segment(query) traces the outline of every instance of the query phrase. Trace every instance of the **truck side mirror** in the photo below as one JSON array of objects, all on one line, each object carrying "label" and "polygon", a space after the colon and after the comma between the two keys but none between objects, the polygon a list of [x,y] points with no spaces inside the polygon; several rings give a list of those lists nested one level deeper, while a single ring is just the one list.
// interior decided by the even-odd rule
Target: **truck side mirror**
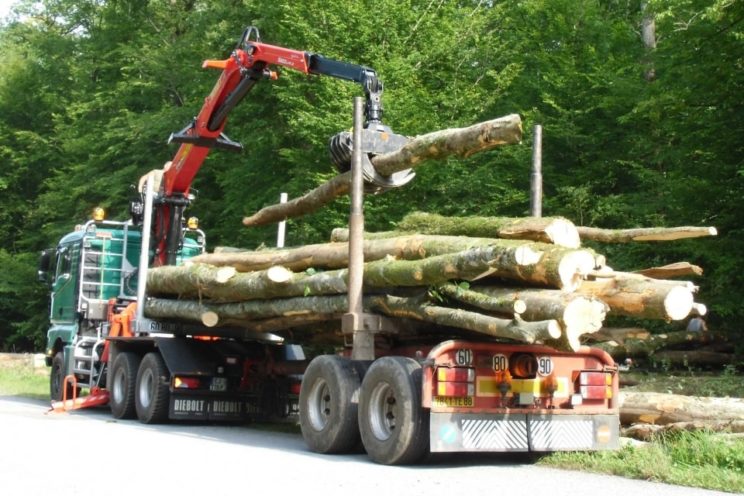
[{"label": "truck side mirror", "polygon": [[39,282],[48,282],[48,276],[53,252],[54,254],[54,249],[46,249],[41,252],[38,269],[37,276]]}]

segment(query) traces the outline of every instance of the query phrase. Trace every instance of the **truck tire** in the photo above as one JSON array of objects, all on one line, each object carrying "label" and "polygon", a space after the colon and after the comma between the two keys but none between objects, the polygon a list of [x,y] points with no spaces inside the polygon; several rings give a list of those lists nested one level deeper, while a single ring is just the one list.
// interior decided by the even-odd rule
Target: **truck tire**
[{"label": "truck tire", "polygon": [[404,357],[384,357],[374,362],[367,372],[362,383],[359,401],[359,427],[363,445],[369,456],[375,462],[388,465],[399,464],[410,464],[418,461],[427,453],[429,444],[429,416],[421,407],[422,371],[420,364],[412,359]]},{"label": "truck tire", "polygon": [[[62,351],[58,351],[53,357],[50,375],[50,397],[52,401],[63,401],[63,387],[65,375],[64,353]],[[68,383],[66,396],[68,400],[73,398],[73,389],[72,385]],[[77,393],[81,390],[77,387]]]},{"label": "truck tire", "polygon": [[359,444],[359,432],[357,422],[358,412],[356,400],[361,382],[358,370],[350,360],[338,356],[322,355],[313,359],[304,373],[299,397],[300,407],[300,424],[303,437],[310,450],[320,453],[351,453]]},{"label": "truck tire", "polygon": [[139,367],[136,379],[135,407],[137,416],[140,422],[147,424],[161,423],[167,420],[170,396],[169,389],[170,374],[161,355],[156,352],[150,352],[145,355]]},{"label": "truck tire", "polygon": [[112,366],[110,377],[110,397],[109,402],[113,417],[119,419],[130,419],[135,417],[135,385],[137,373],[140,362],[140,356],[131,352],[122,352],[117,354]]}]

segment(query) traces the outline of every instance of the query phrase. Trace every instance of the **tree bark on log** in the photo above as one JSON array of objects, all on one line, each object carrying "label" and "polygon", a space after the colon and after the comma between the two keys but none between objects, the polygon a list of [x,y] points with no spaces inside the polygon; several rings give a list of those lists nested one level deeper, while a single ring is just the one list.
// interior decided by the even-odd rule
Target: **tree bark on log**
[{"label": "tree bark on log", "polygon": [[700,431],[736,434],[744,433],[744,420],[705,421],[696,420],[692,421],[671,423],[663,425],[640,423],[634,424],[622,430],[622,435],[643,441],[651,441],[660,435],[673,432],[689,432]]},{"label": "tree bark on log", "polygon": [[[593,266],[594,260],[592,253],[584,250],[571,250],[546,244],[508,240],[495,240],[492,246],[474,248],[456,253],[441,255],[413,261],[379,260],[365,264],[363,277],[366,288],[426,286],[453,280],[473,280],[489,276],[493,276],[555,287],[570,291],[576,288]],[[309,295],[343,294],[347,291],[348,269],[341,269],[313,274],[294,274],[287,280],[277,282],[269,278],[268,270],[236,274],[226,282],[217,285],[198,277],[195,284],[193,272],[210,272],[201,263],[176,267],[159,267],[148,270],[148,288],[153,295],[171,294],[186,298],[203,297],[221,301],[235,301]]]},{"label": "tree bark on log", "polygon": [[680,320],[686,318],[692,310],[694,302],[692,293],[695,286],[685,281],[667,281],[652,279],[637,275],[616,272],[613,277],[598,279],[594,281],[584,281],[576,291],[580,294],[596,297],[608,304],[613,314],[642,318],[668,320]]},{"label": "tree bark on log", "polygon": [[521,314],[526,310],[526,305],[524,301],[512,294],[503,297],[497,296],[489,296],[477,291],[461,287],[453,283],[445,283],[436,287],[436,291],[450,299],[458,301],[462,303],[492,312],[508,315]]},{"label": "tree bark on log", "polygon": [[633,273],[641,275],[646,277],[658,279],[668,279],[678,277],[702,276],[703,272],[702,268],[696,265],[691,264],[687,262],[678,262],[663,266],[634,271]]},{"label": "tree bark on log", "polygon": [[732,421],[744,421],[744,398],[734,398],[695,397],[660,393],[626,393],[620,395],[620,416],[622,425],[629,425],[633,423],[646,423],[662,425],[679,422],[703,421],[707,422]]},{"label": "tree bark on log", "polygon": [[[443,159],[450,156],[459,156],[466,157],[474,153],[487,150],[501,145],[520,143],[522,134],[521,121],[519,115],[513,114],[500,118],[484,122],[465,128],[456,128],[443,130],[415,137],[397,151],[372,157],[370,161],[379,173],[387,176],[393,173],[417,166],[430,159]],[[259,226],[310,213],[338,197],[348,193],[350,184],[350,172],[338,175],[302,196],[281,204],[271,205],[260,210],[251,216],[243,219],[244,226]]]},{"label": "tree bark on log", "polygon": [[[214,325],[239,325],[258,332],[277,332],[279,323],[300,325],[310,319],[323,320],[337,316],[346,311],[349,303],[345,295],[324,297],[306,297],[221,304],[184,300],[149,299],[144,312],[149,318],[172,319],[202,322],[204,314],[212,314],[218,317]],[[448,327],[465,329],[494,337],[504,338],[529,343],[559,339],[561,335],[559,324],[553,320],[537,322],[526,322],[519,319],[502,319],[464,310],[431,305],[422,298],[407,298],[384,295],[365,297],[365,308],[390,316],[414,319]],[[273,318],[273,327],[260,326]]]},{"label": "tree bark on log", "polygon": [[551,320],[536,322],[526,322],[518,318],[510,320],[493,317],[474,312],[432,305],[417,299],[386,296],[371,297],[372,307],[376,310],[389,316],[414,319],[433,323],[438,325],[466,329],[495,337],[511,339],[522,342],[529,343],[559,339],[561,335],[560,327],[557,321]]},{"label": "tree bark on log", "polygon": [[601,327],[609,307],[599,299],[548,289],[520,289],[486,286],[478,286],[471,289],[488,297],[498,299],[516,299],[524,301],[526,308],[521,317],[529,321],[535,321],[553,319],[560,323],[562,330],[562,338],[567,342],[562,348],[569,348],[576,351],[581,347],[580,339],[582,335],[597,332]]},{"label": "tree bark on log", "polygon": [[[535,218],[485,217],[470,216],[466,217],[447,217],[435,214],[415,212],[405,216],[396,226],[396,231],[384,233],[365,233],[365,239],[372,239],[376,237],[395,237],[407,232],[413,233],[491,238],[530,240],[553,244],[569,248],[578,248],[581,244],[575,225],[566,219],[558,217]],[[348,229],[333,229],[331,241],[348,241]]]},{"label": "tree bark on log", "polygon": [[637,241],[670,241],[682,239],[710,236],[717,236],[717,231],[715,227],[697,227],[689,226],[664,228],[662,227],[624,229],[606,229],[582,226],[576,226],[581,240],[589,240],[607,243],[627,243]]},{"label": "tree bark on log", "polygon": [[[349,250],[347,242],[332,242],[279,250],[235,251],[199,255],[189,260],[194,263],[204,263],[216,266],[231,266],[242,272],[256,271],[279,265],[294,271],[302,271],[309,268],[326,269],[347,268]],[[409,235],[397,237],[372,240],[368,239],[363,242],[364,260],[368,262],[382,259],[389,256],[404,260],[414,260],[467,250],[471,248],[493,245],[499,241],[491,238],[473,238],[457,236]]]}]

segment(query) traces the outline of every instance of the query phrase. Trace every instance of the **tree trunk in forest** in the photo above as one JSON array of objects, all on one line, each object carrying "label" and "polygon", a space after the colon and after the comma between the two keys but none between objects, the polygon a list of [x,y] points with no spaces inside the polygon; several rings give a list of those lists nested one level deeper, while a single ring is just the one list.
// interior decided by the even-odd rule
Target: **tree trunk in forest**
[{"label": "tree trunk in forest", "polygon": [[699,421],[711,422],[726,421],[744,421],[744,398],[728,398],[696,397],[659,393],[626,393],[620,395],[620,416],[622,425],[628,425],[634,423],[646,423],[663,425],[668,423]]},{"label": "tree trunk in forest", "polygon": [[[450,156],[459,156],[466,157],[474,153],[487,150],[501,145],[520,143],[522,134],[521,121],[519,115],[513,114],[500,118],[484,122],[465,128],[456,128],[443,130],[415,137],[400,149],[394,152],[375,156],[370,159],[371,163],[380,174],[388,176],[393,173],[417,166],[430,159],[443,159]],[[348,193],[350,184],[350,171],[335,177],[302,196],[281,204],[277,204],[265,207],[249,217],[243,219],[244,226],[259,226],[310,213],[338,197]]]},{"label": "tree trunk in forest", "polygon": [[[540,218],[478,217],[474,216],[462,217],[447,217],[435,214],[416,212],[407,215],[396,225],[396,231],[385,233],[365,233],[365,239],[372,239],[376,237],[395,237],[407,232],[413,233],[512,239],[519,239],[536,241],[554,244],[570,248],[577,248],[581,245],[578,233],[575,225],[566,219],[558,217],[546,217]],[[348,229],[334,229],[331,237],[332,241],[348,241]]]},{"label": "tree trunk in forest", "polygon": [[693,307],[693,294],[694,284],[684,281],[670,281],[656,280],[633,274],[615,272],[614,277],[598,279],[594,281],[584,281],[576,291],[580,294],[596,297],[608,304],[613,314],[642,318],[668,320],[680,320],[686,318],[690,313]]},{"label": "tree trunk in forest", "polygon": [[[366,263],[364,267],[364,283],[366,288],[425,286],[453,280],[473,280],[489,276],[495,276],[559,288],[570,291],[575,289],[594,264],[593,253],[583,250],[571,250],[547,244],[509,240],[494,240],[493,245],[411,261],[382,260]],[[221,301],[235,301],[309,295],[341,294],[347,291],[348,269],[342,269],[312,274],[294,274],[286,280],[276,281],[271,278],[268,270],[236,274],[224,283],[215,284],[199,274],[206,274],[216,269],[198,264],[176,267],[159,267],[148,270],[148,288],[153,295],[171,294],[189,298],[209,298]]]},{"label": "tree trunk in forest", "polygon": [[562,327],[562,338],[566,340],[568,348],[576,351],[581,347],[580,339],[581,335],[595,333],[601,328],[609,307],[599,299],[548,289],[521,289],[484,286],[479,286],[472,289],[488,297],[498,299],[516,299],[524,301],[526,308],[520,317],[529,321],[556,319]]},{"label": "tree trunk in forest", "polygon": [[713,227],[672,227],[666,228],[662,227],[623,229],[619,229],[615,230],[581,226],[576,226],[581,240],[589,240],[608,243],[627,243],[637,241],[672,241],[681,239],[711,236],[717,236],[717,230]]},{"label": "tree trunk in forest", "polygon": [[[347,242],[308,245],[280,250],[232,251],[199,255],[189,260],[195,263],[204,263],[216,266],[231,266],[242,272],[261,270],[273,266],[280,265],[294,271],[302,271],[309,268],[324,269],[347,268],[349,250]],[[460,236],[409,235],[392,238],[365,240],[363,244],[364,260],[368,262],[382,259],[390,256],[398,259],[411,260],[463,251],[472,248],[493,245],[499,242],[491,238],[472,238]]]},{"label": "tree trunk in forest", "polygon": [[702,276],[703,272],[702,268],[696,265],[691,264],[687,262],[677,262],[672,264],[635,271],[633,273],[656,279],[667,279],[679,277]]},{"label": "tree trunk in forest", "polygon": [[646,66],[644,73],[644,78],[650,82],[654,80],[656,75],[654,65],[651,59],[651,54],[656,48],[657,41],[655,27],[655,16],[649,7],[647,0],[641,0],[642,21],[641,30],[642,38],[646,51],[644,63]]}]

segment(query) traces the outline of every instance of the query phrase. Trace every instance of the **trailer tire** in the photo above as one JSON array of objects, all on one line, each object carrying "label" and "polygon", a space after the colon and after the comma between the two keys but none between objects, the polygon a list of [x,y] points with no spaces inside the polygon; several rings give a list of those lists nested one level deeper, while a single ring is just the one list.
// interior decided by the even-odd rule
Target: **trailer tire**
[{"label": "trailer tire", "polygon": [[[64,353],[59,351],[53,356],[50,374],[50,397],[52,401],[63,401],[63,387],[65,376],[64,371],[65,367],[64,358]],[[74,390],[72,385],[68,383],[66,398],[68,399],[72,399]],[[76,397],[79,393],[81,388],[77,388]]]},{"label": "trailer tire", "polygon": [[359,427],[363,445],[369,457],[375,462],[388,465],[398,465],[416,463],[427,453],[429,445],[429,416],[423,409],[421,404],[422,372],[421,365],[413,359],[402,357],[384,357],[374,362],[367,372],[362,383],[359,402]]},{"label": "trailer tire", "polygon": [[161,355],[156,352],[150,352],[145,355],[139,367],[136,378],[135,401],[136,414],[140,422],[147,424],[161,423],[168,419],[169,397],[169,382],[170,374]]},{"label": "trailer tire", "polygon": [[312,360],[304,373],[300,393],[300,424],[303,437],[310,450],[320,453],[352,453],[359,444],[359,432],[357,423],[358,413],[357,401],[361,382],[358,370],[350,360],[338,356],[328,355],[321,355]]},{"label": "trailer tire", "polygon": [[113,417],[119,419],[130,419],[135,417],[135,388],[136,378],[141,358],[137,354],[130,352],[122,352],[117,354],[112,366],[110,377],[110,397],[109,402]]}]

